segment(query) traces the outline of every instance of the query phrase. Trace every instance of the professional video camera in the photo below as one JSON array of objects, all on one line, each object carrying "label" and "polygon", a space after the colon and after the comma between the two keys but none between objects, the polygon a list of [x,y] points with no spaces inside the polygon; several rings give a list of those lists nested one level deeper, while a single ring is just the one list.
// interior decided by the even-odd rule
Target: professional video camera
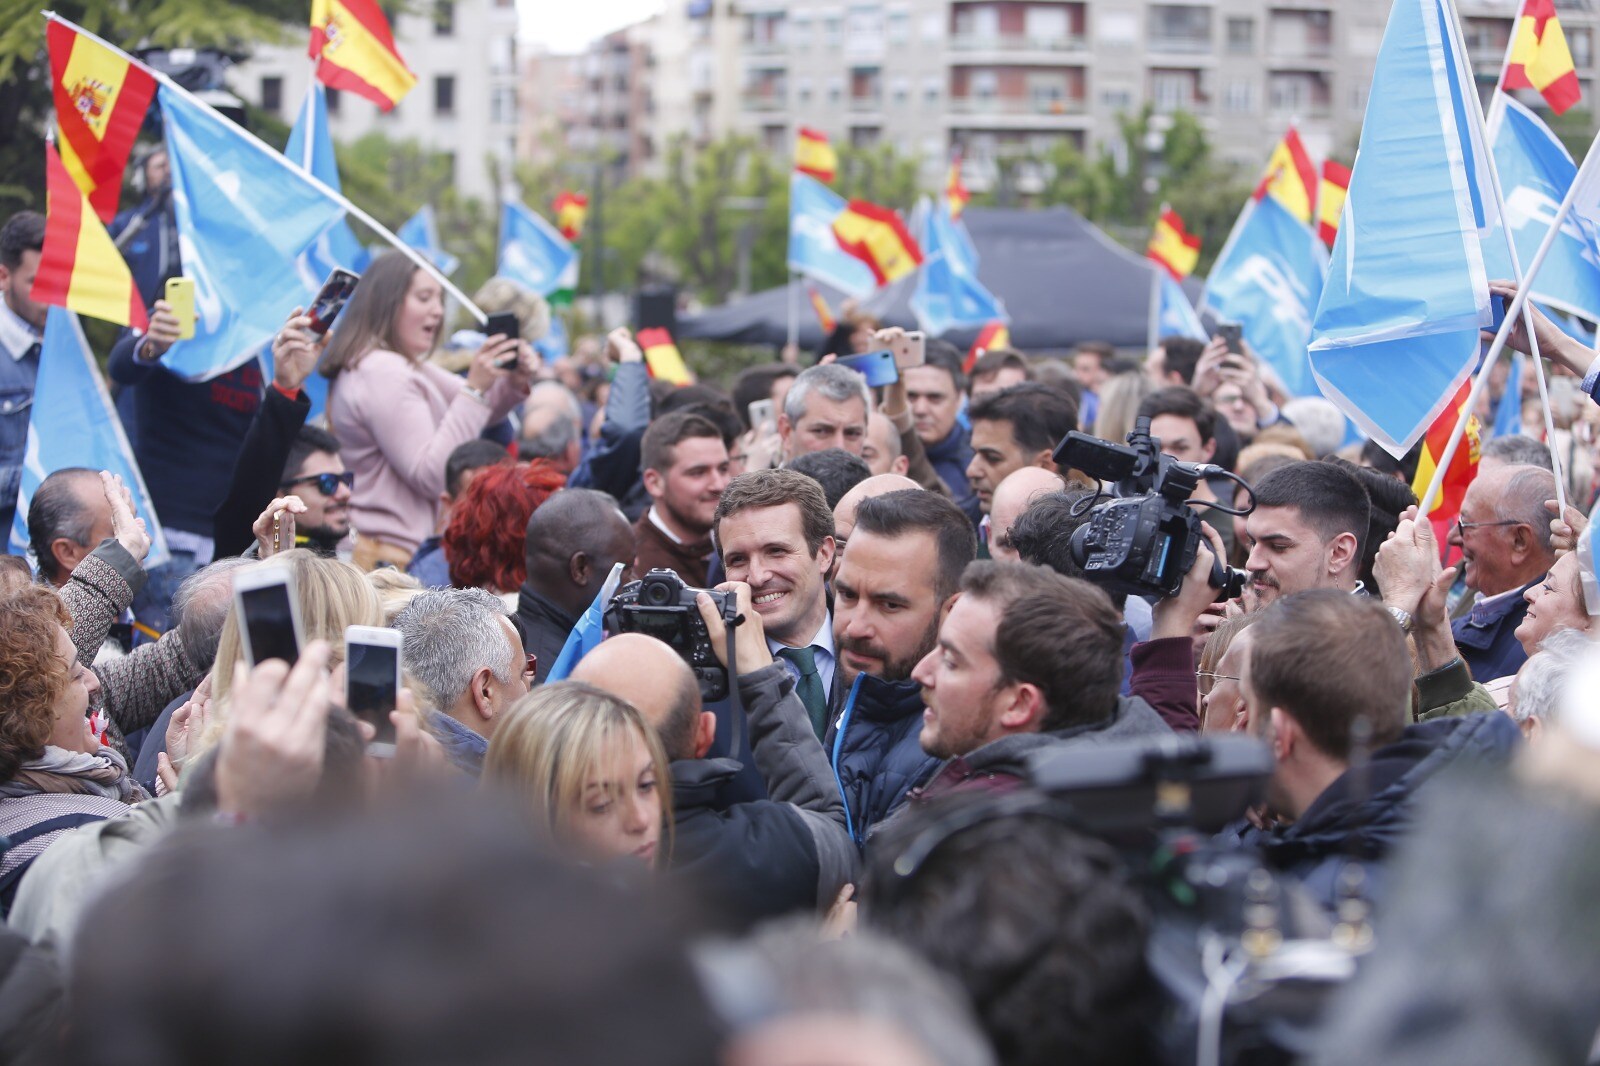
[{"label": "professional video camera", "polygon": [[703,591],[712,598],[729,629],[730,644],[738,612],[734,597],[725,593],[688,587],[674,571],[669,569],[652,569],[642,578],[619,588],[604,613],[605,628],[611,633],[638,632],[661,640],[674,648],[693,670],[700,685],[703,701],[713,703],[726,699],[730,692],[729,674],[713,650],[705,623],[696,604],[696,596]]},{"label": "professional video camera", "polygon": [[[1165,597],[1175,596],[1196,557],[1202,538],[1201,520],[1188,505],[1189,497],[1204,476],[1221,475],[1249,488],[1240,478],[1220,467],[1179,462],[1159,452],[1158,442],[1150,436],[1150,417],[1139,417],[1125,445],[1116,445],[1077,431],[1070,432],[1054,450],[1057,467],[1077,469],[1102,482],[1112,482],[1114,500],[1094,510],[1088,523],[1072,533],[1071,552],[1086,578],[1114,594]],[[1231,599],[1241,594],[1247,574],[1215,559],[1210,584],[1218,590],[1217,600]],[[1253,494],[1251,508],[1242,511],[1219,504],[1209,505],[1222,514],[1241,515],[1253,510]],[[1081,506],[1089,508],[1102,497],[1098,494]]]},{"label": "professional video camera", "polygon": [[1252,848],[1217,844],[1214,834],[1242,820],[1247,810],[1262,801],[1273,764],[1269,749],[1253,737],[1227,735],[1174,735],[1084,748],[1046,748],[1029,760],[1030,782],[1075,825],[1117,847],[1151,903],[1153,920],[1145,957],[1168,1005],[1157,1036],[1163,1063],[1286,1064],[1309,1052],[1332,994],[1354,974],[1356,957],[1370,945],[1371,935],[1359,864],[1352,863],[1341,887],[1338,915],[1332,918],[1295,878],[1269,869]]}]

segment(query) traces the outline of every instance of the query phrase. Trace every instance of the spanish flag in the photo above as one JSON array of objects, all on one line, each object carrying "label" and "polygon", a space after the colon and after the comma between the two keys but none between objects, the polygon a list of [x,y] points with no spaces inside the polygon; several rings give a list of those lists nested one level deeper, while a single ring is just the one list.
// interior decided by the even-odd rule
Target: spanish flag
[{"label": "spanish flag", "polygon": [[108,223],[117,213],[126,163],[157,86],[152,74],[123,55],[67,23],[53,20],[48,23],[47,38],[53,81],[54,104],[60,131],[59,159],[77,186],[86,193],[94,214]]},{"label": "spanish flag", "polygon": [[1562,114],[1580,100],[1580,87],[1573,60],[1552,0],[1523,0],[1520,15],[1513,27],[1511,52],[1502,87],[1506,91],[1522,88],[1538,89],[1555,114]]},{"label": "spanish flag", "polygon": [[694,383],[694,377],[687,367],[678,348],[666,328],[639,329],[635,339],[643,351],[650,376],[677,385],[686,385]]},{"label": "spanish flag", "polygon": [[1270,194],[1295,217],[1308,225],[1314,222],[1316,196],[1319,182],[1317,172],[1296,130],[1292,126],[1274,149],[1253,198],[1258,201]]},{"label": "spanish flag", "polygon": [[312,0],[310,56],[316,63],[316,76],[328,87],[352,92],[369,99],[387,113],[415,86],[417,79],[397,51],[389,24],[376,0]]},{"label": "spanish flag", "polygon": [[970,348],[963,365],[963,373],[970,373],[977,362],[987,351],[1010,347],[1011,342],[1007,325],[999,321],[992,321],[983,327]]},{"label": "spanish flag", "polygon": [[1351,177],[1350,169],[1332,160],[1326,160],[1323,164],[1320,187],[1317,198],[1318,235],[1330,249],[1333,245]]},{"label": "spanish flag", "polygon": [[1201,236],[1188,233],[1181,217],[1169,207],[1164,207],[1157,219],[1146,252],[1146,256],[1166,269],[1175,281],[1181,281],[1192,273],[1197,265],[1201,246]]},{"label": "spanish flag", "polygon": [[864,201],[852,200],[832,224],[832,229],[842,249],[867,264],[880,286],[912,273],[923,262],[920,248],[897,213],[887,208]]},{"label": "spanish flag", "polygon": [[800,127],[798,131],[795,156],[795,169],[825,183],[831,183],[836,174],[838,162],[836,153],[825,134],[808,127]]},{"label": "spanish flag", "polygon": [[588,207],[587,195],[563,191],[553,199],[553,206],[557,227],[568,241],[576,241],[580,239],[586,218]]},{"label": "spanish flag", "polygon": [[971,194],[962,182],[962,158],[958,152],[952,160],[948,171],[945,192],[950,218],[955,221],[960,218],[966,205],[970,202]]},{"label": "spanish flag", "polygon": [[[1440,546],[1447,542],[1450,529],[1459,516],[1465,492],[1477,474],[1480,457],[1480,426],[1476,415],[1469,419],[1465,434],[1442,481],[1440,495],[1427,515],[1432,524]],[[1462,383],[1455,396],[1435,420],[1426,432],[1412,489],[1420,500],[1431,481],[1459,418],[1462,406],[1468,401],[1471,383],[1470,379]]]},{"label": "spanish flag", "polygon": [[53,143],[46,142],[46,156],[48,209],[44,245],[31,294],[33,300],[142,330],[148,328],[147,314],[128,266],[93,210],[88,196],[77,185]]},{"label": "spanish flag", "polygon": [[806,288],[810,302],[825,336],[831,335],[837,325],[837,321],[830,308],[825,297],[816,287],[808,282]]}]

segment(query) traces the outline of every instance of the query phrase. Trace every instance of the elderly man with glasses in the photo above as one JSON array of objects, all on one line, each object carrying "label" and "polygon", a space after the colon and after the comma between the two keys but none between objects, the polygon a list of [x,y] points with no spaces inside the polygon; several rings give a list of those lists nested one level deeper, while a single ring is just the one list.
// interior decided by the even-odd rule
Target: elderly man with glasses
[{"label": "elderly man with glasses", "polygon": [[1529,606],[1522,593],[1542,579],[1554,562],[1549,515],[1543,501],[1555,498],[1554,476],[1548,468],[1511,464],[1482,470],[1466,492],[1457,522],[1448,540],[1462,552],[1465,583],[1473,598],[1470,612],[1453,623],[1452,631],[1458,650],[1476,681],[1484,682],[1516,673],[1528,656],[1514,635]]}]

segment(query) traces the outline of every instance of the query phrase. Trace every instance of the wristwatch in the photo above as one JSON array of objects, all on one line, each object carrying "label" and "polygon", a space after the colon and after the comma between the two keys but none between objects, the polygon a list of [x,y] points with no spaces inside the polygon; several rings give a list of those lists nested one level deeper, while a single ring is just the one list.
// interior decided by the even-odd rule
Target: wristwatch
[{"label": "wristwatch", "polygon": [[1414,619],[1411,613],[1401,608],[1394,606],[1386,606],[1386,610],[1393,616],[1404,633],[1410,633],[1414,626]]}]

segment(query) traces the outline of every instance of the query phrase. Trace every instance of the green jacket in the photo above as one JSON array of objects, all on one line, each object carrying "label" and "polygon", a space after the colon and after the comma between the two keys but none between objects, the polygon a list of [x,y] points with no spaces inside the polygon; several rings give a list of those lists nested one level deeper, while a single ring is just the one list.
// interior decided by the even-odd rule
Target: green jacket
[{"label": "green jacket", "polygon": [[1415,720],[1421,722],[1437,719],[1499,710],[1493,698],[1483,685],[1474,682],[1469,669],[1463,660],[1458,657],[1446,665],[1416,678],[1415,683],[1418,698],[1414,711]]}]

